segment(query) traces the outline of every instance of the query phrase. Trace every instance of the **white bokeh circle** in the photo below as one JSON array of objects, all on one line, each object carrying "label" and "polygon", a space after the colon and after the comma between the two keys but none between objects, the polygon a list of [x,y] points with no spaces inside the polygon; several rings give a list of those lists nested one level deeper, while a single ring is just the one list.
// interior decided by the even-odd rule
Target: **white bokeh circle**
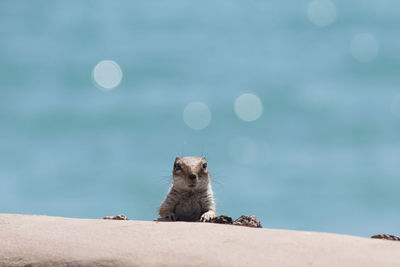
[{"label": "white bokeh circle", "polygon": [[350,44],[350,52],[353,57],[358,61],[364,63],[369,62],[376,58],[377,55],[379,50],[379,45],[377,40],[370,34],[364,33],[362,34],[358,34],[353,37]]},{"label": "white bokeh circle", "polygon": [[111,90],[118,86],[120,84],[123,75],[120,67],[115,61],[109,60],[105,60],[101,61],[94,67],[93,72],[93,79],[96,84],[103,90]]},{"label": "white bokeh circle", "polygon": [[336,8],[334,4],[329,0],[312,0],[308,5],[307,12],[307,16],[310,21],[315,25],[319,27],[324,27],[329,25],[335,21],[336,17]]},{"label": "white bokeh circle", "polygon": [[263,110],[263,106],[261,101],[259,97],[253,94],[249,94],[248,93],[240,95],[235,101],[234,104],[234,110],[236,114],[241,120],[248,121],[253,121],[258,119],[262,114]]},{"label": "white bokeh circle", "polygon": [[201,102],[193,102],[188,104],[185,108],[183,112],[183,119],[186,124],[191,128],[195,130],[200,130],[205,128],[210,124],[211,120],[211,112],[208,106],[205,104]]}]

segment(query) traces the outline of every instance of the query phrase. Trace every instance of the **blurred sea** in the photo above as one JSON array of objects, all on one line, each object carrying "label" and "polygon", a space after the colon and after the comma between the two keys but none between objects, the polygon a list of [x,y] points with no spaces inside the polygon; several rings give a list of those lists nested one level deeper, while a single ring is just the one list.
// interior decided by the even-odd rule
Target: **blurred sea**
[{"label": "blurred sea", "polygon": [[[178,155],[206,155],[214,183],[218,213],[238,217],[243,214],[255,214],[265,227],[342,233],[365,236],[380,233],[400,234],[399,192],[400,184],[400,2],[395,0],[367,1],[322,1],[321,13],[312,15],[311,1],[201,1],[24,1],[3,0],[0,6],[0,212],[95,218],[123,213],[132,219],[151,220],[157,216],[157,208],[168,190],[174,158]],[[92,72],[97,63],[106,59],[117,61],[123,73],[121,84],[113,90],[101,91],[92,82]],[[245,93],[257,94],[263,105],[262,115],[250,123],[239,119],[234,112],[234,99]],[[203,102],[211,111],[211,122],[205,129],[192,130],[183,120],[183,111],[190,102]],[[312,22],[312,17],[323,22],[325,14],[334,20],[323,27]],[[368,38],[356,40],[360,33]]]}]

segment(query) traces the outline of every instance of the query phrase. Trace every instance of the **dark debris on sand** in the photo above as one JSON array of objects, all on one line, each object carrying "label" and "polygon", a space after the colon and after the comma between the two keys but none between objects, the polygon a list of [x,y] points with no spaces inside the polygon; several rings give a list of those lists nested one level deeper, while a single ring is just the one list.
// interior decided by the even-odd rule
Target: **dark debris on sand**
[{"label": "dark debris on sand", "polygon": [[121,214],[120,215],[110,216],[106,216],[101,218],[101,219],[110,220],[128,220],[128,219],[125,215]]},{"label": "dark debris on sand", "polygon": [[253,227],[258,228],[262,228],[262,226],[259,220],[253,215],[247,216],[243,215],[238,218],[237,220],[233,221],[231,217],[225,215],[221,215],[214,218],[210,221],[211,223],[230,224],[241,226]]},{"label": "dark debris on sand", "polygon": [[221,215],[219,216],[218,216],[210,220],[211,223],[228,224],[233,224],[233,221],[231,217],[225,215]]},{"label": "dark debris on sand", "polygon": [[394,235],[384,234],[380,234],[372,236],[371,237],[371,238],[378,239],[391,240],[396,241],[400,241],[400,237]]},{"label": "dark debris on sand", "polygon": [[248,227],[262,228],[260,221],[253,215],[249,216],[241,215],[238,219],[233,222],[233,225],[247,226]]}]

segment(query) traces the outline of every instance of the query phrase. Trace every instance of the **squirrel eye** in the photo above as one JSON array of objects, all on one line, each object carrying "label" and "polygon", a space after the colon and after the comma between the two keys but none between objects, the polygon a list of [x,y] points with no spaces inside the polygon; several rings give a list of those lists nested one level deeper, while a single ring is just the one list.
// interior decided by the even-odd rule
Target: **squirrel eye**
[{"label": "squirrel eye", "polygon": [[202,167],[205,169],[206,167],[207,169],[207,163],[203,163]]},{"label": "squirrel eye", "polygon": [[176,163],[175,166],[175,170],[181,170],[182,168],[180,164],[178,163]]}]

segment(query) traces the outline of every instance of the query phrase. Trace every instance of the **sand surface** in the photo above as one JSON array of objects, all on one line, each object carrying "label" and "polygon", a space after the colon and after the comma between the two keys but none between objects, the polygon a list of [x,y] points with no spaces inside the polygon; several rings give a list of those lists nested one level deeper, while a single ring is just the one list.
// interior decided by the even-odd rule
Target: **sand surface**
[{"label": "sand surface", "polygon": [[0,214],[0,266],[21,266],[29,264],[33,266],[156,266],[316,266],[400,266],[400,242],[394,241],[378,240],[344,235],[310,232],[252,228],[236,226],[204,223],[133,221],[121,221],[67,218],[31,215]]}]

